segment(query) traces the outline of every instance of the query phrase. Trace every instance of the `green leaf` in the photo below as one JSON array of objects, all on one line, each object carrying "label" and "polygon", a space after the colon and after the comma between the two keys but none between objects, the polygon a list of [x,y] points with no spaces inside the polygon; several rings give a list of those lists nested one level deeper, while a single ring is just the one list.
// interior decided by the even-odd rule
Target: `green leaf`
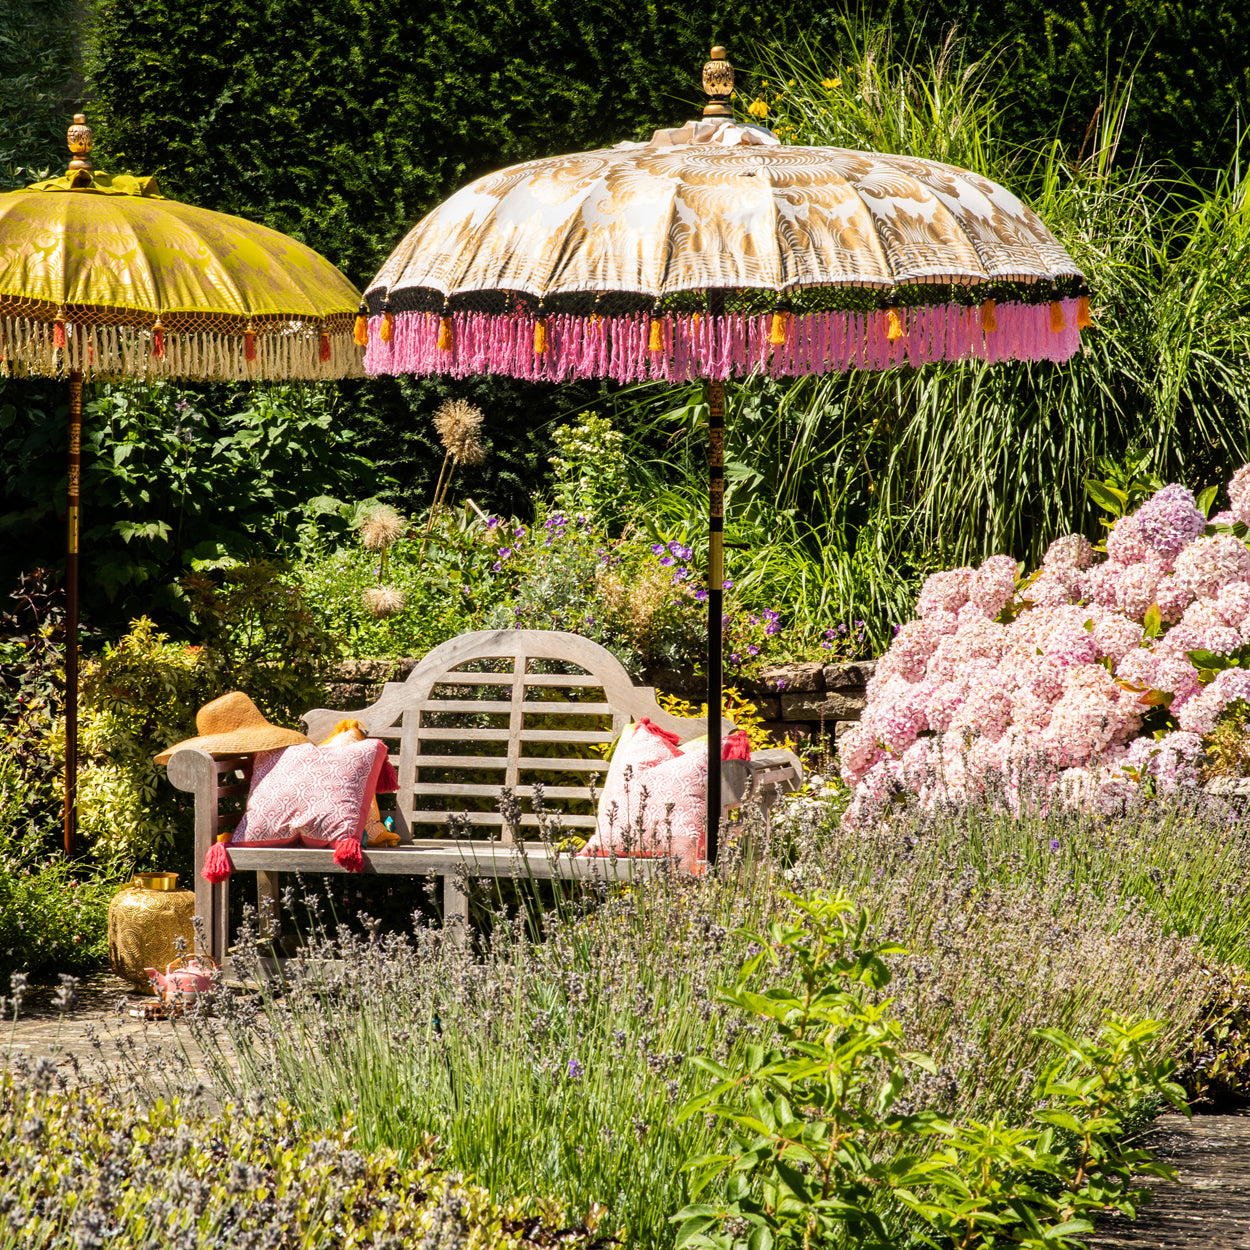
[{"label": "green leaf", "polygon": [[1089,496],[1100,508],[1116,517],[1122,516],[1128,508],[1129,498],[1126,493],[1108,483],[1087,479],[1084,483],[1084,488]]},{"label": "green leaf", "polygon": [[1163,626],[1161,611],[1156,602],[1147,609],[1143,622],[1145,635],[1150,638],[1158,638],[1162,632]]},{"label": "green leaf", "polygon": [[1212,485],[1205,488],[1197,494],[1196,499],[1197,506],[1204,516],[1209,517],[1219,489],[1217,485]]}]

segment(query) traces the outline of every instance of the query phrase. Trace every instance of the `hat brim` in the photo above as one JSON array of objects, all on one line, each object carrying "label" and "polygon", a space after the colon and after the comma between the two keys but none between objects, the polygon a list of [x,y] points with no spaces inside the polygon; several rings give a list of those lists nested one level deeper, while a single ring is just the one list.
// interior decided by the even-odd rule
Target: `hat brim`
[{"label": "hat brim", "polygon": [[308,744],[311,740],[297,731],[274,726],[256,726],[217,734],[199,736],[174,744],[154,757],[155,763],[167,765],[174,753],[184,749],[197,748],[214,755],[244,754],[302,744]]}]

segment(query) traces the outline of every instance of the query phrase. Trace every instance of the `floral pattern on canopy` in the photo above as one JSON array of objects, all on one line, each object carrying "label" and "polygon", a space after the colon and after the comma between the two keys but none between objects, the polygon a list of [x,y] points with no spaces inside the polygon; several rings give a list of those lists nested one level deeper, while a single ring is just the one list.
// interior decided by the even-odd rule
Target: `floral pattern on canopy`
[{"label": "floral pattern on canopy", "polygon": [[[360,351],[352,336],[358,291],[334,266],[305,245],[256,223],[145,193],[119,194],[67,189],[51,183],[0,195],[0,342],[6,366],[14,372],[57,376],[77,371],[86,377],[132,375],[197,379],[326,379],[363,373]],[[160,321],[159,351],[152,335]]]}]

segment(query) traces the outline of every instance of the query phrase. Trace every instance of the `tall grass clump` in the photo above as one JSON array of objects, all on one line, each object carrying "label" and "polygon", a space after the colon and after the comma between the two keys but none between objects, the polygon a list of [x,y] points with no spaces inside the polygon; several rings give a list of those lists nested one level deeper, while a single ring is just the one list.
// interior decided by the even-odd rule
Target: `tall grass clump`
[{"label": "tall grass clump", "polygon": [[700,1115],[677,1124],[676,1110],[699,1091],[695,1055],[731,1065],[759,1035],[758,1024],[724,1010],[717,997],[749,956],[747,936],[786,910],[785,895],[845,897],[867,914],[873,940],[894,942],[908,953],[891,958],[893,1008],[910,1046],[932,1055],[936,1068],[909,1085],[908,1102],[954,1117],[1026,1123],[1035,1078],[1047,1060],[1042,1027],[1090,1037],[1123,1007],[1165,1023],[1155,1045],[1170,1056],[1183,1053],[1221,990],[1221,960],[1243,960],[1250,899],[1240,827],[1229,810],[1160,804],[1104,826],[1046,817],[1002,818],[993,811],[924,814],[903,809],[867,835],[841,829],[835,792],[822,788],[792,802],[771,831],[747,829],[717,871],[698,878],[662,874],[643,885],[572,887],[544,909],[519,881],[504,899],[471,878],[482,921],[467,943],[418,921],[406,935],[338,926],[315,895],[287,891],[285,906],[311,916],[304,947],[286,966],[284,984],[253,995],[219,994],[216,1017],[192,1021],[220,1095],[237,1100],[253,1091],[289,1099],[309,1124],[326,1130],[351,1112],[363,1146],[415,1152],[427,1133],[438,1137],[448,1165],[474,1176],[496,1196],[539,1195],[561,1202],[579,1218],[600,1203],[631,1245],[669,1247],[674,1236],[669,1217],[690,1202],[683,1162],[718,1148],[720,1130]]}]

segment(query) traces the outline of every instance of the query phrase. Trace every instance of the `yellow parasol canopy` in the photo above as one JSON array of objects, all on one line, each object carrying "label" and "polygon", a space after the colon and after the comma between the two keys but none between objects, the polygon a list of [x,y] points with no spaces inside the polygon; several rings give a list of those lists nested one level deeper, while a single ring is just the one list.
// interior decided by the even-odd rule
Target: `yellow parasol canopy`
[{"label": "yellow parasol canopy", "polygon": [[153,179],[108,176],[90,169],[75,146],[75,131],[89,131],[79,145],[90,145],[89,130],[78,116],[69,143],[83,169],[0,196],[0,352],[8,369],[16,374],[175,377],[190,380],[315,380],[360,375],[362,354],[352,337],[359,292],[332,264],[305,245],[264,226],[160,197]]},{"label": "yellow parasol canopy", "polygon": [[65,176],[0,195],[0,374],[63,376],[69,382],[69,450],[67,470],[65,850],[72,855],[76,846],[78,587],[82,387],[86,379],[128,376],[209,381],[325,380],[363,374],[363,353],[354,336],[360,293],[332,264],[304,245],[262,226],[160,197],[154,180],[96,172],[88,159],[93,134],[80,113],[66,134],[72,158]]}]

